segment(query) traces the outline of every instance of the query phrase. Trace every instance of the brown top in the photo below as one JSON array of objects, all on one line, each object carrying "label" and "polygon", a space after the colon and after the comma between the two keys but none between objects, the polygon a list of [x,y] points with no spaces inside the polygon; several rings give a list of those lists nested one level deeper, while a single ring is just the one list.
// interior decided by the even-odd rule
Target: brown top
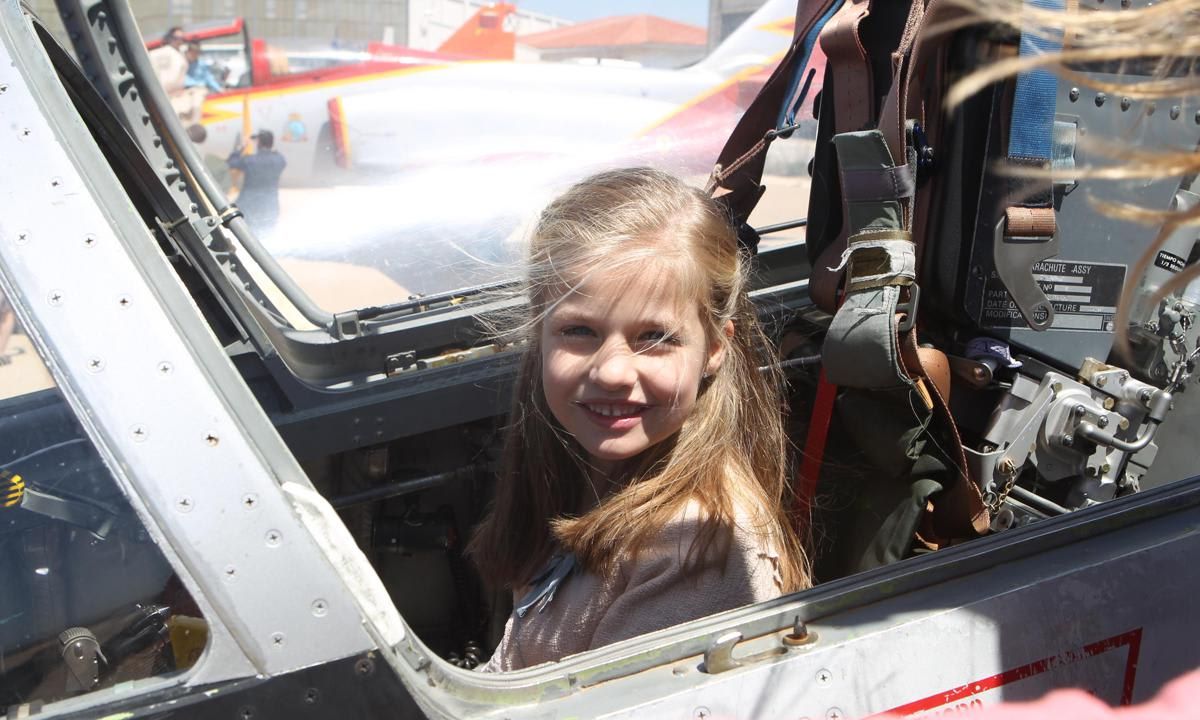
[{"label": "brown top", "polygon": [[[684,572],[688,551],[700,528],[701,510],[694,500],[634,559],[622,561],[607,579],[577,568],[558,588],[549,602],[532,606],[522,618],[514,611],[506,624],[504,636],[489,662],[479,669],[485,672],[511,671],[546,663],[602,646],[737,607],[771,599],[782,594],[778,554],[768,535],[741,513],[732,533],[732,541],[724,566],[709,565],[699,572]],[[529,588],[519,588],[514,594],[514,605],[524,597]]]}]

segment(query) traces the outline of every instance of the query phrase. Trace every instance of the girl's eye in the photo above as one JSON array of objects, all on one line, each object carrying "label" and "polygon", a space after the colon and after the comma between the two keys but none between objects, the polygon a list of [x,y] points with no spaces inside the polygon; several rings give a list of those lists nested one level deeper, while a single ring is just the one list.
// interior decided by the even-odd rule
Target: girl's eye
[{"label": "girl's eye", "polygon": [[573,325],[564,327],[560,330],[560,334],[566,337],[590,337],[594,335],[591,329],[586,326]]},{"label": "girl's eye", "polygon": [[658,329],[644,332],[639,338],[641,342],[653,345],[666,344],[676,345],[680,342],[678,336],[665,330]]}]

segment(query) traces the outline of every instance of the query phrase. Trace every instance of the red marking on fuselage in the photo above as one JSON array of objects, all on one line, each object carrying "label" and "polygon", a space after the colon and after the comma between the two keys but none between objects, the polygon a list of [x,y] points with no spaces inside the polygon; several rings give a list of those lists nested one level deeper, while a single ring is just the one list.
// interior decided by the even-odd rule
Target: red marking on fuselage
[{"label": "red marking on fuselage", "polygon": [[890,714],[907,716],[962,702],[976,695],[1068,665],[1122,647],[1128,647],[1128,651],[1119,704],[1123,706],[1131,705],[1135,681],[1143,628],[1136,629],[1072,650],[1043,658],[1039,660],[896,707],[869,717]]}]

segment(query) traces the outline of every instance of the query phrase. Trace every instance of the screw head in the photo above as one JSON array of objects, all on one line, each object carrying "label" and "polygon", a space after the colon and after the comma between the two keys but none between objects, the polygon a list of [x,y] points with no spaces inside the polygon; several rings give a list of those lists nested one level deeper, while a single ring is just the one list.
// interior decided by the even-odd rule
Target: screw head
[{"label": "screw head", "polygon": [[87,363],[87,368],[90,373],[100,373],[104,368],[104,360],[98,357],[91,357]]},{"label": "screw head", "polygon": [[1102,92],[1096,94],[1094,101],[1096,106],[1099,107],[1103,106],[1107,100],[1107,94]]},{"label": "screw head", "polygon": [[31,235],[28,230],[22,230],[17,232],[17,236],[15,241],[17,245],[25,245],[30,241]]},{"label": "screw head", "polygon": [[1107,415],[1101,415],[1097,420],[1097,425],[1101,428],[1107,427],[1109,423],[1109,419]]},{"label": "screw head", "polygon": [[1175,105],[1170,108],[1169,112],[1169,116],[1171,120],[1176,120],[1180,117],[1181,113],[1181,106]]},{"label": "screw head", "polygon": [[158,362],[157,371],[162,375],[168,375],[173,371],[173,367],[171,363],[166,361]]},{"label": "screw head", "polygon": [[264,536],[265,544],[269,547],[275,548],[280,546],[282,541],[282,532],[271,528]]},{"label": "screw head", "polygon": [[1122,97],[1120,101],[1120,107],[1122,111],[1127,111],[1131,107],[1132,101],[1129,97]]},{"label": "screw head", "polygon": [[47,300],[50,305],[57,307],[62,305],[65,299],[65,294],[60,290],[52,290],[48,293]]},{"label": "screw head", "polygon": [[184,513],[190,513],[194,506],[194,501],[188,496],[181,496],[176,499],[175,504],[177,511]]},{"label": "screw head", "polygon": [[227,565],[224,569],[224,576],[226,581],[231,582],[236,579],[237,573],[236,567],[232,565]]},{"label": "screw head", "polygon": [[212,433],[208,433],[204,439],[207,445],[211,447],[217,447],[220,443],[219,437]]},{"label": "screw head", "polygon": [[277,648],[281,648],[285,644],[286,640],[284,634],[280,632],[276,632],[271,635],[271,641],[273,646]]},{"label": "screw head", "polygon": [[130,299],[128,295],[122,295],[118,297],[117,304],[123,309],[127,309],[132,303],[131,297]]},{"label": "screw head", "polygon": [[1080,92],[1078,88],[1074,87],[1069,90],[1069,100],[1072,102],[1076,102],[1080,96]]},{"label": "screw head", "polygon": [[308,688],[305,693],[304,698],[304,703],[308,705],[314,705],[318,703],[320,699],[320,692],[315,688]]},{"label": "screw head", "polygon": [[94,247],[97,243],[97,238],[93,235],[90,234],[85,236],[83,242],[85,246],[89,248]]},{"label": "screw head", "polygon": [[822,668],[817,671],[815,678],[818,685],[822,687],[828,687],[832,681],[832,673],[827,669]]},{"label": "screw head", "polygon": [[374,672],[375,666],[374,661],[369,658],[360,658],[355,664],[354,669],[356,674],[360,676],[366,676],[370,675]]},{"label": "screw head", "polygon": [[693,717],[697,720],[707,720],[711,715],[711,711],[705,706],[698,706],[693,712]]},{"label": "screw head", "polygon": [[1061,442],[1063,446],[1068,447],[1072,447],[1074,444],[1074,437],[1068,434],[1064,434],[1061,438]]},{"label": "screw head", "polygon": [[328,604],[326,600],[322,599],[317,599],[312,603],[311,608],[312,614],[316,617],[323,617],[327,615],[328,611]]},{"label": "screw head", "polygon": [[135,425],[130,431],[134,441],[137,442],[144,442],[148,436],[148,432],[143,425]]},{"label": "screw head", "polygon": [[831,707],[826,713],[826,720],[842,720],[845,716],[843,712],[840,708],[835,707]]},{"label": "screw head", "polygon": [[253,510],[258,504],[257,494],[249,493],[244,495],[241,501],[242,506],[247,510]]}]

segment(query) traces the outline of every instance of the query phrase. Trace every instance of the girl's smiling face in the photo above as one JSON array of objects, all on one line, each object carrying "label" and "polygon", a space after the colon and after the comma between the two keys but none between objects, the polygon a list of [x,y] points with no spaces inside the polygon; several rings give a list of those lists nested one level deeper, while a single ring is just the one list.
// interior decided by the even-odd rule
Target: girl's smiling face
[{"label": "girl's smiling face", "polygon": [[723,352],[721,342],[707,339],[697,303],[680,303],[671,271],[651,270],[638,274],[629,271],[592,277],[552,305],[542,322],[541,340],[543,389],[548,406],[556,418],[600,466],[634,457],[677,432],[694,409],[703,375],[717,371]]}]

